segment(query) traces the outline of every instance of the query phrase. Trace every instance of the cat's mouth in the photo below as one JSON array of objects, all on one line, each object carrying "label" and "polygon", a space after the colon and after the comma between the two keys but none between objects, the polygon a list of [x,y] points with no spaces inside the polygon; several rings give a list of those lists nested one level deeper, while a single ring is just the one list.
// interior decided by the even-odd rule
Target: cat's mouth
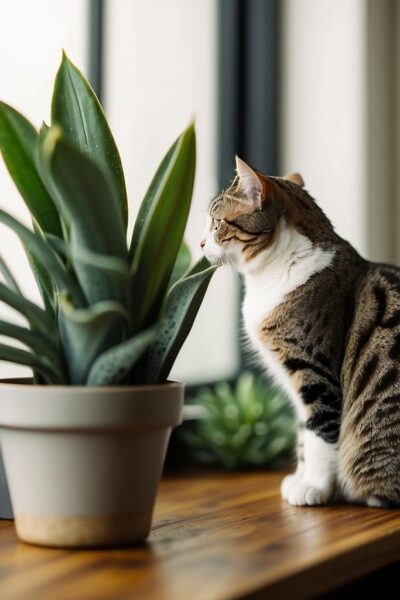
[{"label": "cat's mouth", "polygon": [[226,263],[226,261],[224,257],[224,255],[218,254],[208,251],[204,248],[203,249],[203,253],[205,257],[209,262],[212,265],[216,266],[220,266]]},{"label": "cat's mouth", "polygon": [[205,256],[211,265],[216,266],[220,266],[224,264],[225,262],[223,258],[224,257],[219,257],[207,255],[205,255]]},{"label": "cat's mouth", "polygon": [[221,266],[227,263],[223,256],[219,256],[221,257],[216,257],[210,260],[208,257],[208,261],[211,262],[209,263],[215,266]]}]

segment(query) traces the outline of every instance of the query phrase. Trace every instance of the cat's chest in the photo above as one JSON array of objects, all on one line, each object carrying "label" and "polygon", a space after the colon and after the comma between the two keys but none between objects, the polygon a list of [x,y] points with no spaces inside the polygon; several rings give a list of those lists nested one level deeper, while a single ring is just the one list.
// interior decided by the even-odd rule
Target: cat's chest
[{"label": "cat's chest", "polygon": [[303,419],[304,406],[295,385],[289,372],[283,364],[282,355],[276,352],[275,345],[273,341],[273,332],[269,333],[265,329],[265,323],[274,324],[274,314],[278,306],[282,310],[282,304],[285,300],[286,290],[271,289],[269,293],[260,294],[257,290],[250,290],[246,294],[242,309],[243,321],[247,335],[254,349],[258,352],[269,375],[279,385],[283,388],[294,404],[300,418]]},{"label": "cat's chest", "polygon": [[242,307],[242,311],[244,323],[247,334],[252,342],[258,347],[263,349],[265,345],[261,338],[262,325],[267,319],[271,319],[277,307],[283,303],[286,295],[285,285],[277,285],[263,288],[247,285],[246,292]]},{"label": "cat's chest", "polygon": [[248,337],[252,344],[261,354],[265,361],[275,370],[281,365],[280,361],[270,348],[269,340],[269,336],[263,332],[263,322],[273,320],[273,315],[277,306],[283,302],[283,295],[278,296],[276,292],[260,294],[251,289],[247,291],[242,308],[243,319],[246,332]]}]

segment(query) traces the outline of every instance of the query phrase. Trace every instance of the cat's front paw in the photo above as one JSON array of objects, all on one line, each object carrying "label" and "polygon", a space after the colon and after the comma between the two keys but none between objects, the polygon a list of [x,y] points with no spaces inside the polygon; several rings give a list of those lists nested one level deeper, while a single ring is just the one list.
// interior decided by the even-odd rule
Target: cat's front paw
[{"label": "cat's front paw", "polygon": [[[288,485],[287,492],[287,496],[285,498],[289,504],[299,506],[309,506],[320,505],[328,503],[331,495],[331,488],[319,488],[305,481],[298,480]],[[282,490],[282,496],[283,494],[283,488]]]},{"label": "cat's front paw", "polygon": [[299,474],[296,473],[285,476],[281,484],[281,495],[283,499],[288,500],[289,495],[292,488],[294,488],[301,478]]}]

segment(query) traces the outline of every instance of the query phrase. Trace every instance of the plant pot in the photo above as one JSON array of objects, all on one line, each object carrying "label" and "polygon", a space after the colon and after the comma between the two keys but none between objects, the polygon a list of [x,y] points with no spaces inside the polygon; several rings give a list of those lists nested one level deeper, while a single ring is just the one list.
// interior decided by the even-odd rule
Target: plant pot
[{"label": "plant pot", "polygon": [[184,386],[178,383],[142,386],[98,387],[38,386],[30,385],[30,380],[8,380],[0,383],[0,427],[3,456],[15,516],[17,533],[21,540],[35,544],[58,547],[84,547],[128,545],[144,540],[149,534],[157,488],[161,475],[171,429],[181,422]]},{"label": "plant pot", "polygon": [[0,449],[0,519],[6,519],[10,520],[13,519],[13,515],[10,498],[8,485],[7,482],[2,455],[1,448]]}]

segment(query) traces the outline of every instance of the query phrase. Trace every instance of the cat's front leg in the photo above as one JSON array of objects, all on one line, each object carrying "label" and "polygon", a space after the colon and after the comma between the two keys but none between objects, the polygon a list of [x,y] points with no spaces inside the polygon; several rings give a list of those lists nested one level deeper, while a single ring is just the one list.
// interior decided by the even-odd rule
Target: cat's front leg
[{"label": "cat's front leg", "polygon": [[281,484],[281,494],[284,499],[288,500],[289,495],[292,488],[296,485],[298,481],[302,479],[304,472],[304,432],[305,422],[298,422],[297,439],[297,467],[295,472],[284,477]]},{"label": "cat's front leg", "polygon": [[301,477],[293,476],[294,480],[287,487],[285,494],[282,485],[282,494],[289,503],[293,505],[318,505],[328,503],[332,496],[335,488],[337,468],[337,464],[338,444],[325,442],[316,432],[309,430],[304,431],[304,465],[301,470]]},{"label": "cat's front leg", "polygon": [[303,448],[303,462],[299,456],[297,471],[292,475],[286,476],[282,483],[281,492],[283,498],[293,505],[318,505],[328,503],[334,494],[337,474],[338,454],[338,441],[340,426],[340,411],[337,409],[339,402],[328,405],[323,401],[317,400],[312,406],[311,415],[307,421],[301,437]]}]

